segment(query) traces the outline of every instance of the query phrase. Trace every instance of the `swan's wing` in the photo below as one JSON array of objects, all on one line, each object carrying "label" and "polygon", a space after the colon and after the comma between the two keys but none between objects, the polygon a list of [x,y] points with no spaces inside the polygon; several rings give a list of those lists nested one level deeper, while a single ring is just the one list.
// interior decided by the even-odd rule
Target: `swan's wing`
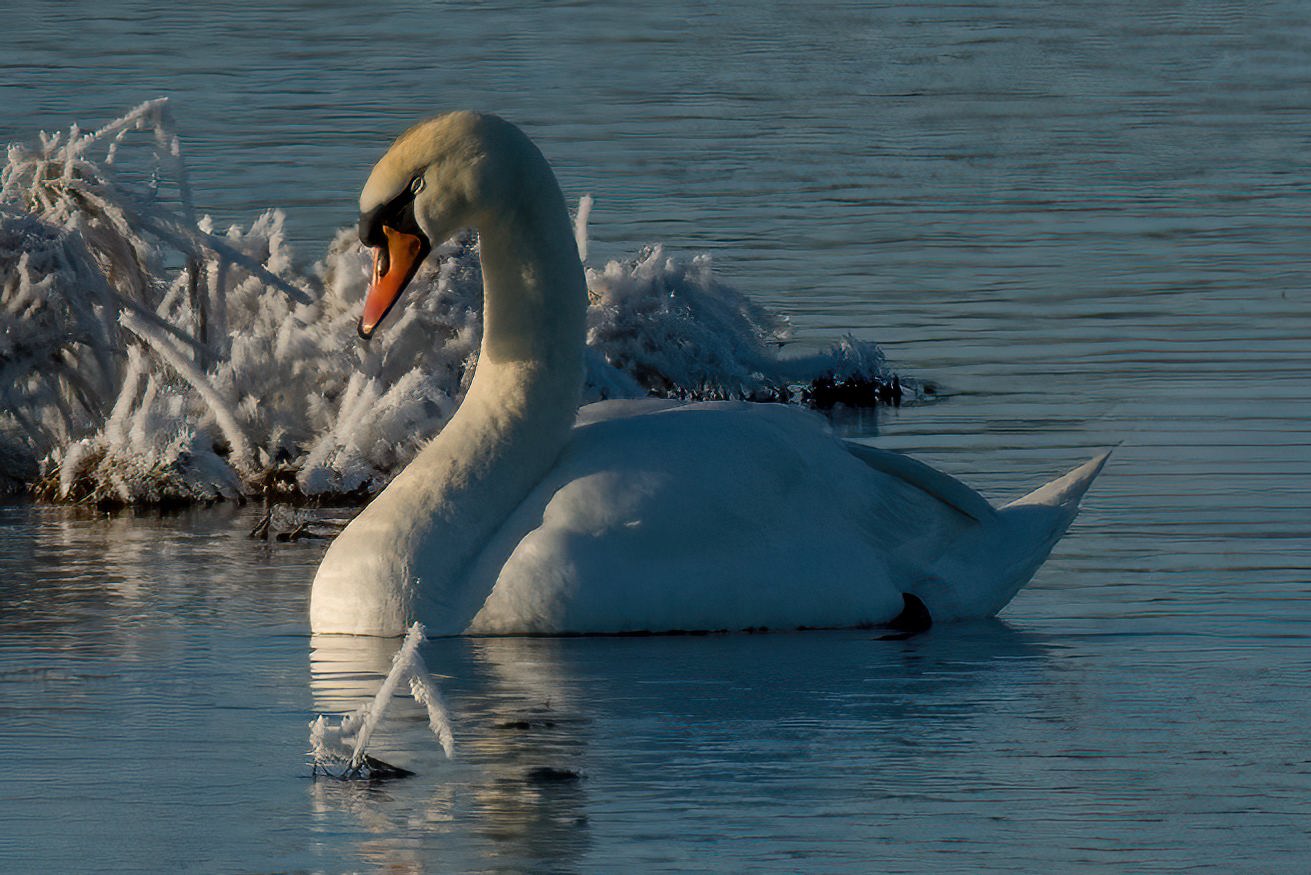
[{"label": "swan's wing", "polygon": [[986,523],[996,518],[997,512],[987,500],[974,490],[952,477],[906,455],[845,440],[844,444],[852,455],[864,462],[871,468],[912,486],[955,511],[980,524]]},{"label": "swan's wing", "polygon": [[1078,497],[1095,474],[1099,459],[1028,498],[999,511],[966,485],[905,456],[836,440],[816,416],[779,405],[691,404],[638,404],[590,410],[556,467],[510,516],[471,569],[491,592],[469,629],[476,633],[566,632],[856,625],[885,622],[902,610],[902,591],[918,596],[936,620],[995,614],[1029,578],[1073,517]]},{"label": "swan's wing", "polygon": [[606,401],[604,411],[589,411],[557,465],[493,538],[471,571],[492,590],[471,632],[699,629],[849,625],[890,620],[903,607],[892,567],[906,544],[970,524],[965,518],[915,489],[868,467],[849,453],[815,415],[779,405],[713,404],[618,406]]},{"label": "swan's wing", "polygon": [[641,416],[685,406],[690,402],[676,399],[649,398],[618,399],[586,404],[579,409],[576,424],[578,428],[606,421]]}]

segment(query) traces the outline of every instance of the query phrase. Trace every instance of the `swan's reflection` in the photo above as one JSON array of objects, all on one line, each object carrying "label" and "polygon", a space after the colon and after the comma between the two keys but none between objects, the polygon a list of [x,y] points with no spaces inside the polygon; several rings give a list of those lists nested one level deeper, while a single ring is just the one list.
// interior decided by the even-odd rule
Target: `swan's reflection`
[{"label": "swan's reflection", "polygon": [[[311,789],[313,811],[325,820],[344,812],[365,832],[355,848],[363,860],[397,871],[419,871],[435,852],[426,846],[438,844],[444,860],[493,856],[512,868],[569,868],[577,864],[588,846],[585,779],[579,763],[587,744],[587,721],[571,711],[568,698],[560,695],[559,660],[552,658],[551,641],[442,639],[429,642],[422,649],[452,709],[458,759],[446,762],[427,724],[427,711],[407,694],[397,693],[368,747],[371,755],[419,773],[415,778],[376,786],[316,780]],[[372,700],[391,665],[399,640],[326,635],[312,637],[311,688],[316,712],[341,716]]]},{"label": "swan's reflection", "polygon": [[[421,706],[406,696],[395,700],[370,749],[375,756],[418,772],[418,777],[369,788],[321,781],[312,788],[315,810],[325,822],[354,824],[361,832],[356,851],[371,863],[404,869],[441,859],[455,868],[490,858],[511,869],[569,869],[578,866],[594,843],[588,812],[643,811],[704,799],[758,796],[784,777],[784,787],[837,782],[857,792],[895,788],[944,752],[987,736],[989,714],[1029,688],[1043,689],[1049,643],[996,621],[945,628],[907,641],[880,641],[870,632],[687,637],[548,639],[519,638],[443,639],[427,642],[422,653],[430,668],[449,677],[440,683],[453,716],[458,752],[456,762],[444,761]],[[314,638],[312,690],[317,711],[339,715],[371,699],[388,669],[399,641],[325,636]]]}]

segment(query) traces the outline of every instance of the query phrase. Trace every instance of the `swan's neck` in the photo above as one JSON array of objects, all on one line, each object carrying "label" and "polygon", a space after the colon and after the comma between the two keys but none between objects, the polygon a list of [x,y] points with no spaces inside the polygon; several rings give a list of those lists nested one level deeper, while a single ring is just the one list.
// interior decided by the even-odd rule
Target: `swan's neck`
[{"label": "swan's neck", "polygon": [[[587,300],[586,283],[564,202],[552,176],[546,190],[504,211],[485,216],[480,224],[480,248],[484,282],[483,336],[477,369],[466,398],[446,430],[470,428],[495,439],[501,453],[543,457],[543,466],[552,463],[567,440],[575,418],[583,380]],[[531,478],[534,485],[545,471],[544,467]]]},{"label": "swan's neck", "polygon": [[485,215],[479,225],[484,284],[484,335],[474,380],[458,412],[440,433],[374,503],[390,522],[402,519],[402,556],[413,550],[415,565],[406,576],[421,579],[408,614],[419,614],[434,634],[463,632],[495,582],[468,579],[469,568],[495,532],[557,460],[573,428],[583,378],[587,297],[585,280],[562,197],[552,177],[546,189],[502,212]]},{"label": "swan's neck", "polygon": [[477,373],[484,373],[483,364],[528,364],[551,371],[556,378],[571,381],[575,391],[581,387],[587,296],[585,280],[563,199],[556,190],[557,210],[546,209],[546,204],[537,204],[499,216],[485,218],[479,230],[484,286],[484,331]]}]

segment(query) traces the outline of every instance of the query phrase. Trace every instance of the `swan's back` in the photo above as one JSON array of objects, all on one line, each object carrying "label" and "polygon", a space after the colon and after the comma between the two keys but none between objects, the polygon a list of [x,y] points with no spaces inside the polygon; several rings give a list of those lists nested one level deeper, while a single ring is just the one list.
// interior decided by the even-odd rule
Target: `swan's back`
[{"label": "swan's back", "polygon": [[583,408],[573,438],[556,466],[492,538],[471,572],[496,584],[469,631],[486,633],[624,632],[642,630],[831,627],[887,622],[902,609],[901,590],[894,584],[925,572],[942,548],[978,523],[904,480],[876,470],[847,451],[814,414],[783,406],[736,403],[605,402]]}]

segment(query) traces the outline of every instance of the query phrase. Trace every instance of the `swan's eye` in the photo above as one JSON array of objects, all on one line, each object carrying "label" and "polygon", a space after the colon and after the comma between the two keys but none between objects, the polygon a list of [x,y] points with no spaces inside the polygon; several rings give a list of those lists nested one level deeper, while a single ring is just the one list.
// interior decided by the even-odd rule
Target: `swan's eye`
[{"label": "swan's eye", "polygon": [[410,184],[409,189],[412,194],[416,195],[424,189],[425,185],[425,178],[421,175],[413,178]]}]

